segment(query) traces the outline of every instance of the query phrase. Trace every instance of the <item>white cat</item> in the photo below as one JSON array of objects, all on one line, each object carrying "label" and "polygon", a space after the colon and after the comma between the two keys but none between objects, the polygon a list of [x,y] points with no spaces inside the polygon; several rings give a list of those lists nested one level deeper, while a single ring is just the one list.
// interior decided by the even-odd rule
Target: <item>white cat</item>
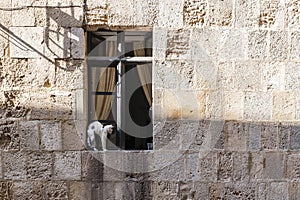
[{"label": "white cat", "polygon": [[108,134],[112,134],[113,132],[113,125],[111,125],[103,126],[100,122],[96,121],[94,122],[93,122],[88,126],[87,135],[88,135],[87,142],[88,146],[94,150],[99,150],[95,147],[96,145],[95,138],[95,134],[99,135],[100,136],[103,150],[104,151],[108,150],[107,149],[107,138]]}]

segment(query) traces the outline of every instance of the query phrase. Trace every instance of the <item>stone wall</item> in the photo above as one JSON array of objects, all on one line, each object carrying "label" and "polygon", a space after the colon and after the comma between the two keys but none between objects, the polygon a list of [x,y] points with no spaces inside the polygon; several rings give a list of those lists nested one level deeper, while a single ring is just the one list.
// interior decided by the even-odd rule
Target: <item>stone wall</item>
[{"label": "stone wall", "polygon": [[[147,0],[62,0],[1,0],[0,5],[0,189],[0,199],[230,199],[300,199],[300,130],[299,126],[300,112],[300,22],[299,1],[295,0],[177,0],[169,1]],[[99,28],[119,30],[136,29],[153,31],[154,137],[154,151],[134,152],[88,152],[84,145],[87,114],[87,87],[85,57],[85,31]]]}]

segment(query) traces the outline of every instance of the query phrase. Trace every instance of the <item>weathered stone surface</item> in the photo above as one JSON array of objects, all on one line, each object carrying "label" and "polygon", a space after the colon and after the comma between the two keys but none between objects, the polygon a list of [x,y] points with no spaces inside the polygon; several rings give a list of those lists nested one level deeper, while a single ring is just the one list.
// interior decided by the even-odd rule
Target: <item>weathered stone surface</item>
[{"label": "weathered stone surface", "polygon": [[247,153],[240,153],[238,152],[233,154],[233,180],[236,181],[245,181],[249,180],[249,154]]},{"label": "weathered stone surface", "polygon": [[218,154],[218,158],[219,162],[218,165],[218,169],[217,174],[219,182],[220,181],[230,182],[232,180],[233,170],[233,157],[231,152],[226,152],[224,153],[222,152]]},{"label": "weathered stone surface", "polygon": [[50,58],[66,58],[70,57],[71,47],[71,42],[72,34],[70,29],[68,28],[58,28],[46,27],[45,32],[46,37],[45,42],[45,55]]},{"label": "weathered stone surface", "polygon": [[300,77],[300,63],[298,62],[289,62],[286,64],[285,71],[285,89],[288,90],[296,90],[300,89],[300,82],[298,81],[297,81]]},{"label": "weathered stone surface", "polygon": [[39,143],[40,138],[38,130],[38,121],[22,121],[24,122],[20,122],[19,126],[20,142],[21,149],[32,150],[36,150],[40,148]]},{"label": "weathered stone surface", "polygon": [[159,1],[157,0],[135,0],[134,3],[135,16],[134,17],[134,24],[137,26],[152,26],[157,24],[157,21],[159,9],[158,4],[159,6]]},{"label": "weathered stone surface", "polygon": [[297,125],[291,127],[290,136],[290,148],[293,149],[300,149],[300,127]]},{"label": "weathered stone surface", "polygon": [[259,181],[263,179],[263,171],[265,163],[263,156],[260,152],[251,152],[249,153],[248,162],[248,166],[249,176],[251,181]]},{"label": "weathered stone surface", "polygon": [[68,188],[67,183],[62,181],[49,181],[44,183],[44,190],[46,198],[50,200],[60,199],[65,200],[69,199]]},{"label": "weathered stone surface", "polygon": [[55,153],[54,164],[54,178],[57,180],[77,180],[81,179],[81,156],[80,152],[72,151],[74,152],[68,151],[70,152],[59,153]]},{"label": "weathered stone surface", "polygon": [[269,198],[270,199],[287,199],[288,197],[288,183],[286,182],[272,182],[270,185]]},{"label": "weathered stone surface", "polygon": [[[194,65],[195,71],[194,79],[191,82],[191,89],[196,90],[213,90],[216,88],[217,80],[217,74],[218,68],[216,64],[214,62],[210,61],[196,61]],[[187,68],[188,63],[186,63],[181,67],[186,68]]]},{"label": "weathered stone surface", "polygon": [[40,151],[35,151],[33,152],[28,154],[27,161],[26,169],[27,173],[27,177],[28,179],[37,180],[48,180],[52,178],[52,169],[53,161],[51,153],[47,153]]},{"label": "weathered stone surface", "polygon": [[154,76],[154,84],[156,88],[158,88],[173,89],[178,88],[178,75],[176,72],[180,65],[182,64],[180,62],[172,61],[165,61],[161,62],[156,62],[154,65],[154,70],[156,70],[156,72]]},{"label": "weathered stone surface", "polygon": [[167,42],[166,59],[170,60],[174,60],[188,58],[189,56],[189,52],[190,46],[189,39],[190,31],[186,29],[179,29],[175,30],[169,30],[167,34]]},{"label": "weathered stone surface", "polygon": [[[8,35],[4,33],[0,33],[0,55],[3,59],[3,57],[8,57],[9,51],[8,52],[9,48],[9,37]],[[1,15],[1,10],[0,12],[0,17]],[[1,22],[1,18],[0,20]]]},{"label": "weathered stone surface", "polygon": [[300,32],[295,32],[297,31],[291,33],[291,59],[300,59],[300,41],[299,43],[300,39]]},{"label": "weathered stone surface", "polygon": [[171,2],[169,1],[159,1],[158,23],[158,26],[165,27],[182,27],[183,25],[183,2],[180,0],[176,0]]},{"label": "weathered stone surface", "polygon": [[286,12],[285,23],[288,28],[293,29],[299,29],[300,25],[300,20],[299,3],[297,0],[291,0],[293,1],[288,1],[286,5]]},{"label": "weathered stone surface", "polygon": [[245,98],[244,101],[244,119],[249,120],[269,120],[271,119],[272,101],[272,96],[270,93],[258,92],[257,93],[253,92],[246,92]]},{"label": "weathered stone surface", "polygon": [[219,58],[222,60],[242,60],[246,58],[247,54],[246,50],[247,48],[247,35],[246,30],[242,29],[223,29],[221,33],[221,35],[219,45]]},{"label": "weathered stone surface", "polygon": [[215,26],[213,25],[220,26],[230,26],[232,25],[233,11],[233,2],[234,1],[230,0],[221,1],[214,0],[209,2],[209,11],[208,24],[211,26]]},{"label": "weathered stone surface", "polygon": [[259,25],[261,27],[273,27],[273,26],[278,19],[277,18],[278,9],[279,5],[279,0],[275,0],[275,1],[270,0],[264,1],[265,0],[260,0],[260,8]]},{"label": "weathered stone surface", "polygon": [[242,110],[244,97],[244,93],[242,92],[226,92],[225,95],[225,102],[226,100],[225,109],[225,119],[228,120],[239,120],[243,118],[243,112]]},{"label": "weathered stone surface", "polygon": [[82,179],[87,180],[103,180],[104,165],[102,161],[100,159],[96,159],[99,157],[92,154],[101,154],[98,152],[90,152],[84,151],[86,152],[82,152]]},{"label": "weathered stone surface", "polygon": [[283,121],[294,120],[295,118],[296,103],[295,100],[296,100],[295,96],[293,92],[275,92],[277,93],[273,93],[273,111],[272,115],[274,120],[279,121]]},{"label": "weathered stone surface", "polygon": [[200,0],[186,0],[184,1],[183,12],[183,16],[184,24],[190,26],[202,26],[206,23],[208,16],[208,6],[207,2]]},{"label": "weathered stone surface", "polygon": [[248,141],[248,146],[250,150],[260,150],[261,148],[261,126],[260,124],[250,123],[249,126],[248,133],[249,143]]},{"label": "weathered stone surface", "polygon": [[170,163],[169,165],[162,169],[152,174],[152,175],[151,179],[159,181],[177,181],[184,180],[186,177],[184,173],[184,160],[183,158],[179,158],[178,160],[173,163]]},{"label": "weathered stone surface", "polygon": [[[155,61],[159,60],[163,60],[166,58],[167,40],[167,32],[168,32],[166,28],[162,28],[158,27],[155,26],[153,29],[153,58]],[[153,81],[155,84],[155,76],[153,76]],[[153,65],[154,67],[156,64],[156,62],[154,62]],[[155,75],[154,73],[153,75]]]},{"label": "weathered stone surface", "polygon": [[300,156],[297,154],[294,153],[287,156],[287,178],[291,179],[292,180],[299,180],[300,178]]},{"label": "weathered stone surface", "polygon": [[108,22],[109,26],[132,26],[133,23],[134,25],[134,0],[125,1],[111,0],[109,2],[109,10],[108,17],[109,15]]},{"label": "weathered stone surface", "polygon": [[235,66],[235,88],[236,88],[241,91],[256,91],[260,89],[261,87],[261,73],[263,66],[258,62],[237,62]]},{"label": "weathered stone surface", "polygon": [[44,52],[44,37],[43,39],[44,33],[44,28],[42,27],[12,27],[8,30],[10,30],[12,34],[10,34],[10,56],[13,58],[31,58],[42,57]]},{"label": "weathered stone surface", "polygon": [[225,96],[223,91],[214,91],[207,93],[207,97],[206,112],[206,117],[209,119],[222,119],[224,118],[225,110],[225,105],[224,107],[225,101]]},{"label": "weathered stone surface", "polygon": [[69,188],[70,186],[69,192],[70,190],[70,199],[78,200],[85,199],[93,199],[91,198],[92,194],[91,192],[92,190],[91,185],[93,185],[89,182],[85,182],[73,181],[75,182],[71,182]]},{"label": "weathered stone surface", "polygon": [[19,150],[20,146],[20,136],[17,129],[18,125],[17,122],[12,121],[0,120],[0,149],[3,150]]},{"label": "weathered stone surface", "polygon": [[115,192],[113,188],[114,188],[114,184],[113,182],[99,183],[96,182],[92,184],[92,188],[91,199],[115,199]]},{"label": "weathered stone surface", "polygon": [[223,89],[226,91],[230,90],[234,90],[235,86],[234,84],[235,78],[235,67],[232,62],[220,62],[216,65],[218,66],[217,75],[217,88]]},{"label": "weathered stone surface", "polygon": [[84,145],[84,141],[81,137],[82,132],[81,134],[76,128],[74,121],[67,121],[62,123],[62,148],[65,150],[81,150],[85,148]]},{"label": "weathered stone surface", "polygon": [[153,190],[153,198],[156,199],[160,199],[165,197],[166,196],[171,199],[177,198],[178,192],[179,183],[177,182],[161,181],[157,181],[159,182],[154,182],[152,186]]},{"label": "weathered stone surface", "polygon": [[279,147],[280,149],[284,149],[285,150],[290,148],[290,135],[291,127],[288,125],[283,124],[279,124],[278,134],[279,140]]},{"label": "weathered stone surface", "polygon": [[289,195],[289,199],[294,200],[295,200],[299,198],[300,198],[300,187],[299,182],[291,182],[289,185],[289,190],[288,188]]},{"label": "weathered stone surface", "polygon": [[[34,9],[32,8],[23,8],[25,9],[16,10],[12,11],[12,15],[11,13],[12,19],[12,26],[16,27],[29,26],[34,26],[35,24],[35,16]],[[24,20],[24,16],[26,16],[26,20]]]},{"label": "weathered stone surface", "polygon": [[243,199],[248,200],[255,199],[255,193],[256,189],[255,185],[250,183],[246,184],[242,184],[237,183],[233,184],[230,184],[226,185],[224,195],[224,199],[228,200],[233,199]]},{"label": "weathered stone surface", "polygon": [[85,56],[85,47],[84,30],[81,28],[71,28],[70,43],[71,41],[71,54],[72,58],[79,59],[83,59]]},{"label": "weathered stone surface", "polygon": [[211,185],[210,183],[209,190],[209,195],[210,199],[222,199],[224,194],[225,187],[223,183],[212,183]]},{"label": "weathered stone surface", "polygon": [[278,60],[282,60],[287,59],[288,55],[288,49],[289,51],[288,45],[288,41],[287,32],[281,31],[271,31],[270,34],[270,55],[271,59]]},{"label": "weathered stone surface", "polygon": [[13,195],[12,182],[8,181],[1,181],[0,184],[0,198],[3,199],[8,200],[13,198]]},{"label": "weathered stone surface", "polygon": [[207,184],[199,182],[180,182],[179,185],[178,198],[181,199],[209,199],[209,187]]},{"label": "weathered stone surface", "polygon": [[[254,59],[266,59],[268,54],[267,53],[268,42],[267,39],[268,33],[269,32],[260,30],[258,31],[252,31],[248,33],[248,54],[249,58]],[[243,13],[242,11],[241,13]]]},{"label": "weathered stone surface", "polygon": [[3,169],[4,177],[5,179],[18,180],[24,180],[26,177],[26,154],[21,152],[13,152],[15,153],[8,152],[4,152],[2,156],[3,156]]},{"label": "weathered stone surface", "polygon": [[37,181],[23,181],[21,182],[14,182],[12,186],[13,195],[13,199],[21,200],[26,199],[31,199],[42,200],[43,198],[43,186],[41,182]]},{"label": "weathered stone surface", "polygon": [[262,69],[262,90],[265,91],[271,91],[280,90],[280,91],[284,90],[285,80],[285,63],[281,62],[271,62],[269,63],[262,63],[261,67]]},{"label": "weathered stone surface", "polygon": [[81,27],[83,22],[83,8],[79,7],[69,7],[63,8],[54,7],[50,8],[46,8],[45,11],[46,13],[47,11],[47,15],[45,15],[46,19],[42,19],[47,22],[47,26],[50,27],[57,28],[62,27],[66,28],[71,27]]},{"label": "weathered stone surface", "polygon": [[278,125],[274,123],[264,123],[263,125],[262,123],[261,136],[261,144],[263,149],[277,149],[278,147]]},{"label": "weathered stone surface", "polygon": [[193,60],[208,61],[215,61],[218,57],[219,51],[219,47],[221,34],[220,30],[218,30],[207,28],[199,29],[201,28],[196,28],[191,31],[190,47],[191,51],[191,59]]},{"label": "weathered stone surface", "polygon": [[61,122],[52,122],[44,121],[40,124],[41,138],[41,148],[47,150],[61,150],[62,148],[61,128]]},{"label": "weathered stone surface", "polygon": [[242,0],[239,0],[235,2],[235,21],[234,26],[237,27],[256,27],[258,26],[259,12],[259,2],[255,0],[246,1]]},{"label": "weathered stone surface", "polygon": [[217,175],[218,161],[217,154],[215,153],[207,153],[205,156],[205,153],[200,152],[199,161],[199,167],[198,171],[199,180],[204,181],[212,181],[212,182],[217,180]]},{"label": "weathered stone surface", "polygon": [[283,153],[277,152],[266,152],[264,156],[264,169],[263,174],[264,172],[264,178],[269,179],[280,179],[284,178],[284,168],[285,156]]},{"label": "weathered stone surface", "polygon": [[225,125],[224,129],[226,140],[227,138],[226,148],[227,150],[232,151],[246,151],[248,124],[241,123],[227,122]]}]

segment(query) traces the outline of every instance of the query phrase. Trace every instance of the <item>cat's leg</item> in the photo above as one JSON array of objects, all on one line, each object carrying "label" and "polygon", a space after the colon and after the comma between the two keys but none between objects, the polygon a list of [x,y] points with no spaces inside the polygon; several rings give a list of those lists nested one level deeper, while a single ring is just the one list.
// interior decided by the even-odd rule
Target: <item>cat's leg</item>
[{"label": "cat's leg", "polygon": [[107,134],[106,134],[102,132],[101,139],[103,151],[107,151]]},{"label": "cat's leg", "polygon": [[90,148],[96,151],[97,150],[99,149],[96,149],[96,147],[95,134],[93,130],[89,130],[88,133],[88,135],[87,142]]}]

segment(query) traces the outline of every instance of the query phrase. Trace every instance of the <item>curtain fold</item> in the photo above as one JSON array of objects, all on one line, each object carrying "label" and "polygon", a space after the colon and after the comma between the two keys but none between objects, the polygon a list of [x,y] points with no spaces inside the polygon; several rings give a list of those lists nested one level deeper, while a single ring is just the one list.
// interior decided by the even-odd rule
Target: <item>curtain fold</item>
[{"label": "curtain fold", "polygon": [[[96,71],[95,76],[95,80],[97,85],[96,90],[98,92],[114,92],[115,82],[115,68],[107,67],[98,67]],[[112,95],[96,95],[95,98],[95,116],[97,120],[107,120],[109,117],[111,110],[112,105],[113,97]],[[110,57],[115,56],[115,54],[117,46],[115,41],[107,41],[106,46],[106,55]]]},{"label": "curtain fold", "polygon": [[[152,64],[140,64],[142,65],[137,65],[137,69],[142,86],[146,97],[151,108],[152,105],[152,71],[151,73],[152,68]],[[141,57],[145,56],[144,44],[141,42],[134,42],[133,44],[134,52],[135,56],[139,56]]]}]

